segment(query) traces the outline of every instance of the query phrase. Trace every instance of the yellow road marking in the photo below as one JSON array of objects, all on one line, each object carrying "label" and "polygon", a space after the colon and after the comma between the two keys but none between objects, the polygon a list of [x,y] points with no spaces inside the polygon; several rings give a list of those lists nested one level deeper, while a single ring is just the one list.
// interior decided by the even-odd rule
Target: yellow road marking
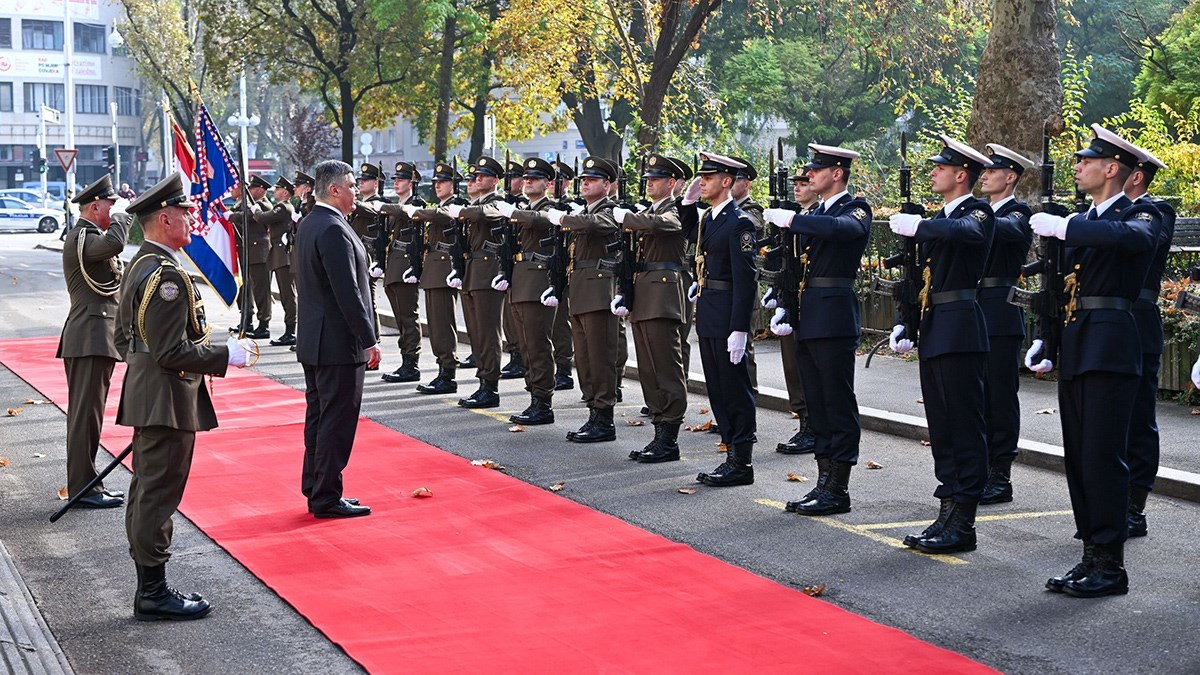
[{"label": "yellow road marking", "polygon": [[[1056,516],[1069,515],[1074,513],[1070,510],[1020,513],[977,516],[976,522],[1024,519]],[[932,521],[926,520],[914,521],[873,524],[857,526],[863,529],[870,530],[907,528],[925,525]]]},{"label": "yellow road marking", "polygon": [[[853,525],[841,522],[833,518],[818,516],[807,519],[840,529],[901,550],[917,554],[946,564],[957,565],[970,564],[965,560],[947,555],[930,555],[904,545],[902,540],[882,535],[872,531],[866,526]],[[755,503],[782,510],[786,507],[785,503],[773,500],[759,499]]]},{"label": "yellow road marking", "polygon": [[463,408],[457,404],[457,401],[452,401],[448,398],[443,401],[449,405],[478,414],[483,415],[504,423],[510,425],[513,423],[509,420],[508,416],[517,413],[521,411],[503,412],[505,411],[494,411],[489,409],[469,408]]}]

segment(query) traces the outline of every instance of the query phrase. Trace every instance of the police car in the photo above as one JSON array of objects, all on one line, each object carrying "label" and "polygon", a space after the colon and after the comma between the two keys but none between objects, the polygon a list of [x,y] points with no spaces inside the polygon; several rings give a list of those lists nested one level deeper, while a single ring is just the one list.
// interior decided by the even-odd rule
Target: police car
[{"label": "police car", "polygon": [[31,205],[24,201],[13,197],[0,195],[0,231],[10,231],[33,230],[43,233],[55,232],[60,226],[63,214],[59,211]]}]

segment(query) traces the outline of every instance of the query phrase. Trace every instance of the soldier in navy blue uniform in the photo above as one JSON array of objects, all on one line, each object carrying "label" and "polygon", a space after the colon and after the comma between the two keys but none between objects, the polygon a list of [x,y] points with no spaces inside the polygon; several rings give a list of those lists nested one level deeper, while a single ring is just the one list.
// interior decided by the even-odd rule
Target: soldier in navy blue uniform
[{"label": "soldier in navy blue uniform", "polygon": [[[944,146],[940,154],[930,158],[932,189],[947,201],[931,220],[910,214],[894,214],[889,223],[894,233],[917,238],[926,282],[920,294],[920,375],[938,486],[934,494],[942,501],[938,518],[920,534],[907,536],[904,543],[927,553],[943,554],[976,549],[975,513],[987,479],[987,445],[984,412],[986,362],[989,345],[986,322],[975,293],[985,268],[994,232],[994,215],[989,203],[970,194],[989,159],[971,147],[942,135]],[[915,346],[900,324],[893,329],[890,342],[894,350],[904,354]]]},{"label": "soldier in navy blue uniform", "polygon": [[1147,535],[1147,524],[1144,512],[1147,497],[1153,488],[1159,465],[1160,446],[1156,415],[1158,379],[1164,340],[1161,316],[1157,302],[1161,288],[1161,282],[1173,238],[1176,215],[1174,208],[1166,201],[1153,199],[1146,191],[1159,168],[1165,168],[1165,164],[1151,153],[1142,148],[1137,148],[1144,156],[1125,183],[1124,192],[1134,203],[1152,203],[1160,214],[1153,259],[1132,311],[1141,338],[1142,356],[1142,372],[1133,409],[1129,433],[1128,458],[1130,477],[1128,512],[1128,535],[1133,538]]},{"label": "soldier in navy blue uniform", "polygon": [[798,501],[789,502],[786,510],[806,515],[826,515],[851,511],[848,483],[851,470],[858,460],[861,430],[854,388],[855,351],[861,336],[859,303],[852,285],[870,236],[872,217],[869,202],[846,191],[852,162],[860,154],[841,148],[810,143],[811,161],[806,165],[810,186],[823,200],[813,213],[805,216],[785,209],[769,209],[763,214],[768,221],[800,235],[799,317],[787,317],[784,308],[777,309],[771,330],[778,335],[793,335],[798,369],[809,411],[809,423],[816,438],[815,454],[819,475],[815,488]]},{"label": "soldier in navy blue uniform", "polygon": [[1007,301],[1011,289],[1016,283],[1026,261],[1033,236],[1028,222],[1032,212],[1028,205],[1013,196],[1017,183],[1025,171],[1034,166],[1034,162],[1013,150],[997,144],[986,144],[986,151],[992,162],[984,168],[980,183],[981,192],[988,197],[995,216],[994,240],[979,287],[978,299],[985,317],[990,348],[987,360],[985,395],[985,418],[988,448],[988,477],[980,502],[984,505],[1012,502],[1011,466],[1018,453],[1017,445],[1020,431],[1019,368],[1022,344],[1025,336],[1024,310]]},{"label": "soldier in navy blue uniform", "polygon": [[697,481],[713,486],[732,486],[753,484],[752,453],[756,430],[756,401],[746,357],[757,286],[754,261],[756,238],[754,221],[737,207],[729,192],[738,173],[749,168],[742,162],[715,154],[701,153],[699,197],[713,206],[704,213],[698,225],[697,281],[691,295],[696,295],[696,326],[703,369],[713,413],[728,451],[726,461],[710,472],[698,474]]},{"label": "soldier in navy blue uniform", "polygon": [[1129,471],[1126,461],[1129,427],[1143,362],[1140,334],[1131,310],[1143,286],[1153,256],[1160,214],[1152,203],[1133,203],[1122,190],[1126,180],[1144,157],[1127,141],[1098,125],[1092,125],[1096,135],[1088,147],[1076,153],[1075,180],[1078,189],[1091,196],[1093,205],[1086,215],[1067,219],[1041,212],[1031,217],[1031,226],[1037,235],[1065,241],[1064,261],[1070,276],[1058,364],[1044,357],[1041,341],[1036,339],[1026,355],[1025,364],[1037,373],[1059,368],[1059,393],[1066,474],[1076,525],[1075,537],[1085,542],[1082,561],[1064,575],[1047,580],[1046,588],[1078,597],[1095,597],[1129,592],[1123,552],[1127,531]]}]

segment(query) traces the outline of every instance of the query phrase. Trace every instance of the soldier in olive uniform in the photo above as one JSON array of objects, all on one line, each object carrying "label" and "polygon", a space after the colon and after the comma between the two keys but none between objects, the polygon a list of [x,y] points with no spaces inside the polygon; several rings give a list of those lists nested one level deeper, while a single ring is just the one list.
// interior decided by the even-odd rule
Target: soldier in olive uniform
[{"label": "soldier in olive uniform", "polygon": [[270,344],[277,346],[295,345],[296,306],[296,294],[289,252],[290,239],[294,234],[294,223],[299,219],[296,212],[290,201],[295,187],[285,176],[279,176],[274,187],[275,204],[269,209],[255,214],[253,218],[256,224],[266,227],[269,235],[270,247],[268,257],[268,265],[275,278],[284,312],[285,332],[277,339],[271,340]]},{"label": "soldier in olive uniform", "polygon": [[410,218],[402,206],[426,207],[425,201],[413,193],[420,180],[420,173],[412,163],[397,162],[393,182],[397,203],[383,204],[379,209],[387,218],[385,231],[377,235],[376,262],[372,269],[372,276],[382,274],[384,289],[400,329],[398,343],[402,357],[402,364],[395,371],[381,375],[383,381],[396,383],[417,381],[421,378],[418,363],[421,347],[421,335],[418,309],[420,268],[424,251],[424,235],[421,223]]},{"label": "soldier in olive uniform", "polygon": [[638,213],[622,208],[613,209],[614,219],[625,229],[634,233],[637,238],[636,248],[634,296],[630,304],[614,298],[614,314],[630,316],[642,390],[655,430],[655,437],[641,452],[633,451],[629,457],[645,464],[679,460],[678,433],[686,411],[687,393],[679,326],[684,317],[686,279],[683,275],[689,235],[681,225],[672,192],[682,175],[676,162],[662,155],[652,155],[645,159],[644,173],[646,196],[652,203],[645,211]]},{"label": "soldier in olive uniform", "polygon": [[545,194],[550,180],[554,177],[555,169],[550,163],[538,158],[525,160],[523,179],[525,195],[532,201],[523,209],[507,203],[496,204],[497,208],[520,228],[518,250],[515,256],[512,281],[508,290],[509,304],[514,315],[520,353],[525,355],[525,381],[531,396],[531,403],[523,412],[509,418],[514,423],[529,425],[549,424],[554,422],[552,398],[555,387],[555,368],[552,338],[556,308],[543,305],[542,298],[550,284],[549,272],[555,249],[555,227],[544,214],[557,204]]},{"label": "soldier in olive uniform", "polygon": [[182,594],[167,585],[165,574],[172,534],[171,517],[181,501],[191,467],[196,432],[218,426],[205,375],[223,377],[228,366],[246,367],[253,342],[230,337],[225,345],[210,345],[211,330],[206,324],[201,299],[176,253],[189,242],[195,219],[179,173],[174,173],[142,194],[127,210],[138,217],[146,238],[122,279],[117,320],[117,347],[125,353],[128,364],[116,423],[133,427],[133,472],[125,521],[130,550],[139,577],[133,612],[138,621],[199,619],[209,613],[211,605],[198,594]]},{"label": "soldier in olive uniform", "polygon": [[[110,176],[106,174],[80,192],[73,202],[82,206],[76,227],[67,234],[62,254],[64,276],[70,298],[70,306],[56,356],[63,359],[68,385],[67,432],[67,490],[70,497],[78,495],[97,475],[94,465],[103,424],[103,415],[115,363],[124,357],[114,344],[114,330],[121,276],[119,254],[123,251],[131,218],[124,212],[125,200],[119,199],[112,187]],[[124,493],[106,490],[99,484],[76,504],[84,508],[108,508],[122,506]]]},{"label": "soldier in olive uniform", "polygon": [[[574,352],[569,315],[569,299],[565,289],[559,289],[563,291],[556,299],[557,305],[548,305],[556,308],[552,332],[552,338],[555,366],[555,390],[561,391],[574,389],[575,384],[572,375],[572,365]],[[554,163],[556,194],[552,197],[558,202],[554,208],[568,212],[570,208],[566,201],[568,186],[575,177],[574,169],[559,160]],[[569,233],[564,232],[562,236],[569,237]]]},{"label": "soldier in olive uniform", "polygon": [[576,367],[582,392],[590,412],[588,421],[578,431],[567,434],[567,440],[585,443],[616,440],[612,409],[617,400],[618,320],[611,312],[610,306],[614,295],[614,274],[617,262],[609,251],[617,240],[619,229],[611,213],[615,203],[607,197],[611,183],[617,180],[618,168],[614,162],[600,157],[588,157],[581,172],[581,194],[587,205],[579,214],[570,215],[554,208],[547,212],[549,221],[570,231],[570,267],[568,289]]},{"label": "soldier in olive uniform", "polygon": [[455,373],[458,363],[456,356],[457,332],[456,306],[458,289],[451,285],[451,281],[460,281],[453,257],[459,246],[458,226],[446,210],[449,206],[466,204],[456,193],[457,184],[463,178],[454,167],[445,162],[438,162],[431,180],[438,203],[433,207],[420,208],[414,205],[403,205],[402,210],[414,220],[425,223],[425,253],[419,283],[425,295],[425,308],[428,325],[430,346],[439,367],[438,375],[429,383],[415,388],[421,394],[443,394],[457,392]]},{"label": "soldier in olive uniform", "polygon": [[[502,324],[503,332],[502,351],[509,355],[509,361],[501,370],[501,379],[515,379],[524,378],[526,374],[525,360],[519,347],[520,343],[519,329],[515,324],[515,315],[511,308],[509,296],[505,295]],[[524,193],[524,165],[520,162],[508,160],[506,169],[503,201],[522,209],[528,208],[529,202]]]},{"label": "soldier in olive uniform", "polygon": [[[375,250],[374,237],[387,235],[383,230],[379,208],[388,201],[380,193],[381,168],[377,165],[364,163],[357,178],[359,183],[359,199],[356,203],[356,208],[349,218],[349,225],[361,239],[367,253],[369,261],[375,262]],[[377,339],[380,334],[376,294],[376,286],[372,277],[370,288],[372,311]],[[378,370],[378,364],[373,367],[368,366],[367,370]]]},{"label": "soldier in olive uniform", "polygon": [[[253,223],[253,215],[259,211],[255,198],[246,198],[242,184],[238,183],[231,188],[231,196],[236,200],[230,210],[230,219],[234,227],[238,257],[249,271],[249,260],[248,243],[246,233],[248,229],[252,232],[256,229]],[[241,286],[237,296],[237,303],[241,317],[240,327],[229,327],[229,333],[242,333],[251,338],[256,331],[253,327],[254,305],[251,289]],[[239,284],[242,279],[239,275]]]},{"label": "soldier in olive uniform", "polygon": [[[296,209],[301,217],[308,215],[312,210],[315,205],[315,197],[313,193],[313,188],[315,183],[315,179],[307,173],[297,170],[294,177],[293,182],[295,186],[295,196],[298,202]],[[289,254],[294,260],[294,246],[289,248]]]},{"label": "soldier in olive uniform", "polygon": [[245,336],[255,339],[270,339],[269,327],[272,314],[271,280],[271,267],[269,263],[270,237],[266,223],[259,221],[255,216],[272,210],[273,206],[266,196],[266,192],[272,188],[271,184],[256,174],[249,179],[249,192],[254,202],[247,240],[247,257],[250,285],[250,294],[253,300],[258,323],[254,331],[247,332]]}]

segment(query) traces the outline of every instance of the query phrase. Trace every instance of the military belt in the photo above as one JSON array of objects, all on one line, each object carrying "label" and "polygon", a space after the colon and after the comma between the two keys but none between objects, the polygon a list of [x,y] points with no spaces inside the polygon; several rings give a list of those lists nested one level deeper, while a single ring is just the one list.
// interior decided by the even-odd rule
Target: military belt
[{"label": "military belt", "polygon": [[610,259],[601,258],[599,259],[591,259],[574,262],[573,266],[574,270],[597,268],[610,271],[614,269],[618,266],[618,261]]},{"label": "military belt", "polygon": [[516,254],[514,258],[515,262],[523,262],[528,261],[542,263],[548,263],[552,261],[553,256],[532,251],[523,251]]},{"label": "military belt", "polygon": [[434,251],[445,253],[453,253],[453,246],[444,242],[437,242],[434,247]]},{"label": "military belt", "polygon": [[805,289],[814,288],[841,288],[848,289],[853,288],[854,278],[827,277],[809,277],[804,282]]},{"label": "military belt", "polygon": [[730,281],[716,280],[706,278],[700,279],[700,287],[702,288],[714,290],[729,291],[733,291],[733,283]]},{"label": "military belt", "polygon": [[1015,278],[995,277],[983,277],[978,286],[979,289],[1016,286],[1018,280]]},{"label": "military belt", "polygon": [[489,241],[485,241],[482,245],[483,251],[487,253],[496,254],[500,251],[503,245],[501,243]]},{"label": "military belt", "polygon": [[1113,309],[1127,311],[1132,309],[1132,302],[1126,298],[1106,296],[1083,296],[1076,299],[1075,310]]},{"label": "military belt", "polygon": [[976,297],[976,289],[962,289],[960,290],[946,291],[930,294],[930,304],[934,306],[944,304],[968,300],[974,300]]},{"label": "military belt", "polygon": [[1157,303],[1158,293],[1151,289],[1142,289],[1139,293],[1138,299],[1141,300],[1153,303]]},{"label": "military belt", "polygon": [[672,261],[662,261],[660,262],[648,262],[639,266],[640,271],[650,272],[653,271],[663,271],[667,270],[672,271],[684,271],[685,267],[680,263]]},{"label": "military belt", "polygon": [[412,240],[406,241],[398,240],[394,240],[390,246],[390,249],[395,251],[404,249],[412,244]]}]

